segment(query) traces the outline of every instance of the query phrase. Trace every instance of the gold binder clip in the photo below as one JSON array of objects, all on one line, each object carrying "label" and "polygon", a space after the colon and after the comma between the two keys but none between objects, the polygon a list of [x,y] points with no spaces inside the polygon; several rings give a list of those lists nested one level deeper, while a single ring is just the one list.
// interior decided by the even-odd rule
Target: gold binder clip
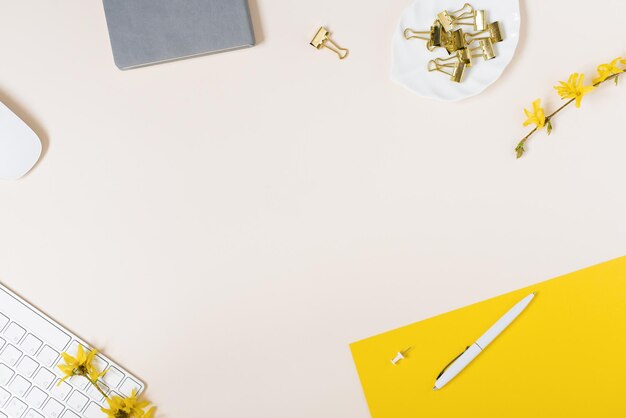
[{"label": "gold binder clip", "polygon": [[[470,57],[482,57],[486,61],[495,58],[496,56],[493,46],[493,44],[490,38],[485,38],[478,41],[478,46],[470,49]],[[480,50],[480,53],[473,55],[472,53],[477,50]]]},{"label": "gold binder clip", "polygon": [[328,30],[324,27],[320,27],[316,34],[311,41],[310,44],[318,50],[324,47],[331,50],[337,54],[340,60],[344,59],[348,56],[349,50],[339,46],[330,38],[330,34]]},{"label": "gold binder clip", "polygon": [[442,29],[440,24],[437,20],[431,27],[429,31],[417,31],[410,28],[406,28],[403,33],[405,40],[415,39],[419,39],[428,41],[426,45],[428,49],[432,51],[437,47],[441,46],[442,42]]},{"label": "gold binder clip", "polygon": [[[463,77],[464,72],[466,67],[466,64],[458,60],[456,56],[445,59],[440,59],[430,60],[428,63],[427,68],[429,72],[438,71],[450,76],[450,80],[454,82],[460,83]],[[456,60],[456,62],[448,62],[441,63],[448,60]]]},{"label": "gold binder clip", "polygon": [[463,63],[467,69],[472,66],[472,56],[469,49],[460,49],[455,52],[455,54],[445,58],[437,58],[433,60],[435,64],[445,67],[453,67],[459,62]]},{"label": "gold binder clip", "polygon": [[459,20],[469,18],[473,16],[475,11],[469,3],[465,3],[461,8],[455,11],[449,12],[445,10],[437,14],[437,17],[442,26],[443,26],[444,30],[449,32],[454,29],[455,20]]},{"label": "gold binder clip", "polygon": [[450,54],[460,49],[465,48],[464,38],[463,33],[461,29],[459,29],[449,32],[442,32],[442,45],[448,52]]},{"label": "gold binder clip", "polygon": [[495,21],[496,22],[489,23],[485,29],[479,32],[473,33],[467,33],[464,35],[466,44],[468,45],[477,40],[484,39],[490,39],[492,43],[501,42],[503,39],[499,22]]},{"label": "gold binder clip", "polygon": [[473,31],[482,31],[486,29],[487,25],[486,12],[483,10],[475,10],[469,15],[461,17],[453,17],[453,25],[460,26],[472,26]]},{"label": "gold binder clip", "polygon": [[472,58],[471,51],[465,48],[456,51],[456,57],[458,61],[464,63],[466,67],[471,67],[472,65]]}]

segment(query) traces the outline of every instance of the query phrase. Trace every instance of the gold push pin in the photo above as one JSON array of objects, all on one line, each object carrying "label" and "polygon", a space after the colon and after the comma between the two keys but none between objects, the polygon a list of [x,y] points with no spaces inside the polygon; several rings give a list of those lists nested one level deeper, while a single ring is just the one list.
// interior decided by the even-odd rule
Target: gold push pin
[{"label": "gold push pin", "polygon": [[443,26],[444,30],[449,32],[454,29],[455,20],[458,20],[472,17],[475,11],[469,3],[465,3],[460,9],[450,12],[448,12],[445,10],[437,14],[437,17],[442,26]]},{"label": "gold push pin", "polygon": [[493,46],[493,44],[490,38],[485,38],[478,41],[479,45],[477,47],[469,49],[472,52],[477,50],[481,51],[477,54],[470,54],[470,57],[482,57],[486,61],[495,58],[496,56]]},{"label": "gold push pin", "polygon": [[450,80],[454,82],[461,83],[465,69],[468,66],[464,63],[459,61],[456,56],[450,58],[452,58],[457,60],[455,63],[450,63],[442,64],[436,60],[429,60],[427,68],[429,72],[438,71],[450,76]]},{"label": "gold push pin", "polygon": [[316,34],[311,41],[310,44],[318,50],[324,47],[331,50],[337,54],[340,60],[344,59],[348,56],[349,50],[341,47],[336,44],[330,37],[330,33],[325,27],[320,27]]},{"label": "gold push pin", "polygon": [[[467,46],[468,45],[476,40],[484,39],[488,38],[493,43],[501,42],[503,39],[501,30],[499,22],[495,21],[487,25],[486,29],[476,33],[471,34],[467,33],[464,35]],[[482,35],[488,35],[486,36],[480,36]]]}]

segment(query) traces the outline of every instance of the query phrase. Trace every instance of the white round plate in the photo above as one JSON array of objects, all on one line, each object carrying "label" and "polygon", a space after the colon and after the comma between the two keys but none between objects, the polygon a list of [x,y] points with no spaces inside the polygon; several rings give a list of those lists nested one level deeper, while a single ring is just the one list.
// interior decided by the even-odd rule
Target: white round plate
[{"label": "white round plate", "polygon": [[[519,40],[520,23],[519,0],[472,0],[468,2],[477,10],[485,10],[488,22],[499,21],[504,40],[494,45],[497,57],[486,62],[480,58],[474,58],[473,66],[466,69],[463,80],[459,83],[451,81],[450,77],[437,71],[430,72],[426,69],[429,60],[439,57],[444,58],[449,56],[444,48],[438,48],[431,52],[426,47],[426,41],[419,39],[406,40],[403,35],[404,29],[409,28],[428,31],[435,20],[438,13],[444,10],[452,11],[460,9],[466,2],[457,0],[415,0],[402,14],[393,38],[393,58],[391,79],[403,85],[421,97],[432,98],[444,101],[458,101],[478,94],[498,79],[514,55]],[[461,26],[464,32],[471,32],[471,26]]]}]

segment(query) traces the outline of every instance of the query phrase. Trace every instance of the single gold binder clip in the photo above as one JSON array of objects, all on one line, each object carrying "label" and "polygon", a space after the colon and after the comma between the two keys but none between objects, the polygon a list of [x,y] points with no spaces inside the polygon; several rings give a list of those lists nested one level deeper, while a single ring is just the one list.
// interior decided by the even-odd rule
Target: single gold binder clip
[{"label": "single gold binder clip", "polygon": [[459,62],[464,64],[466,68],[472,67],[472,57],[469,50],[465,49],[460,49],[462,50],[457,50],[455,54],[445,58],[437,58],[432,61],[441,67],[454,67]]},{"label": "single gold binder clip", "polygon": [[464,42],[463,31],[460,29],[449,32],[443,32],[442,37],[442,46],[447,50],[449,54],[451,54],[456,51],[462,49],[466,46]]},{"label": "single gold binder clip", "polygon": [[429,72],[438,71],[450,76],[450,80],[455,82],[460,83],[463,77],[464,72],[467,65],[459,60],[456,55],[445,59],[438,58],[434,60],[430,60],[428,63],[427,68]]},{"label": "single gold binder clip", "polygon": [[341,47],[334,42],[330,37],[330,33],[325,27],[320,27],[316,34],[311,41],[310,44],[318,50],[324,47],[331,50],[337,54],[340,60],[344,59],[348,56],[349,50]]},{"label": "single gold binder clip", "polygon": [[453,18],[453,25],[460,26],[472,26],[473,31],[482,31],[486,29],[488,24],[486,17],[486,12],[483,10],[475,10],[469,15],[461,17],[457,17]]},{"label": "single gold binder clip", "polygon": [[466,44],[468,45],[477,40],[489,38],[493,44],[494,43],[501,42],[503,39],[499,22],[497,21],[487,24],[486,29],[479,32],[473,33],[467,33],[464,35]]},{"label": "single gold binder clip", "polygon": [[440,47],[442,43],[442,30],[441,25],[437,20],[431,27],[429,31],[417,31],[410,28],[406,28],[403,33],[405,40],[415,39],[419,39],[427,41],[426,45],[428,49],[432,51],[436,47]]},{"label": "single gold binder clip", "polygon": [[[482,57],[486,61],[495,58],[496,56],[494,49],[493,44],[490,38],[485,38],[478,41],[478,46],[470,49],[470,57]],[[473,52],[478,50],[481,51],[477,54],[473,54]]]},{"label": "single gold binder clip", "polygon": [[469,3],[465,3],[460,9],[450,12],[445,10],[437,14],[437,18],[443,27],[445,31],[449,32],[453,30],[456,21],[473,17],[475,13],[474,9]]},{"label": "single gold binder clip", "polygon": [[470,50],[464,48],[456,51],[456,57],[458,61],[464,63],[466,67],[471,67],[472,65],[472,56]]}]

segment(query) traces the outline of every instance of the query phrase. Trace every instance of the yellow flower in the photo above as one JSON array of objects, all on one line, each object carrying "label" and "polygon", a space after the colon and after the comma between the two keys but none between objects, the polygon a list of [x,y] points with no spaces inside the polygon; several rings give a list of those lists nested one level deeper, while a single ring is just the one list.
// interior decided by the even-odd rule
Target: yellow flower
[{"label": "yellow flower", "polygon": [[531,124],[535,124],[538,129],[542,129],[545,124],[545,114],[544,110],[540,105],[541,100],[537,99],[532,103],[533,107],[532,112],[526,109],[524,109],[527,119],[523,124],[523,126],[527,126]]},{"label": "yellow flower", "polygon": [[575,104],[579,109],[582,98],[588,93],[596,88],[593,86],[583,86],[584,78],[584,74],[573,73],[569,78],[567,82],[559,81],[560,85],[554,87],[562,99],[575,99],[576,103]]},{"label": "yellow flower", "polygon": [[612,75],[618,74],[623,72],[623,70],[617,66],[617,62],[626,63],[626,60],[623,60],[619,57],[614,59],[614,60],[607,64],[602,64],[597,67],[598,77],[593,80],[594,85],[598,83],[602,82]]},{"label": "yellow flower", "polygon": [[137,399],[136,390],[134,390],[129,398],[123,398],[119,396],[115,396],[106,399],[106,400],[110,408],[101,408],[101,411],[107,414],[107,418],[154,418],[155,408],[151,407],[148,411],[144,410],[149,406],[149,402]]},{"label": "yellow flower", "polygon": [[65,352],[61,354],[65,363],[57,366],[65,375],[59,383],[72,376],[77,375],[86,377],[94,382],[105,373],[99,372],[93,364],[93,361],[98,351],[94,349],[86,353],[81,344],[78,346],[76,358]]}]

